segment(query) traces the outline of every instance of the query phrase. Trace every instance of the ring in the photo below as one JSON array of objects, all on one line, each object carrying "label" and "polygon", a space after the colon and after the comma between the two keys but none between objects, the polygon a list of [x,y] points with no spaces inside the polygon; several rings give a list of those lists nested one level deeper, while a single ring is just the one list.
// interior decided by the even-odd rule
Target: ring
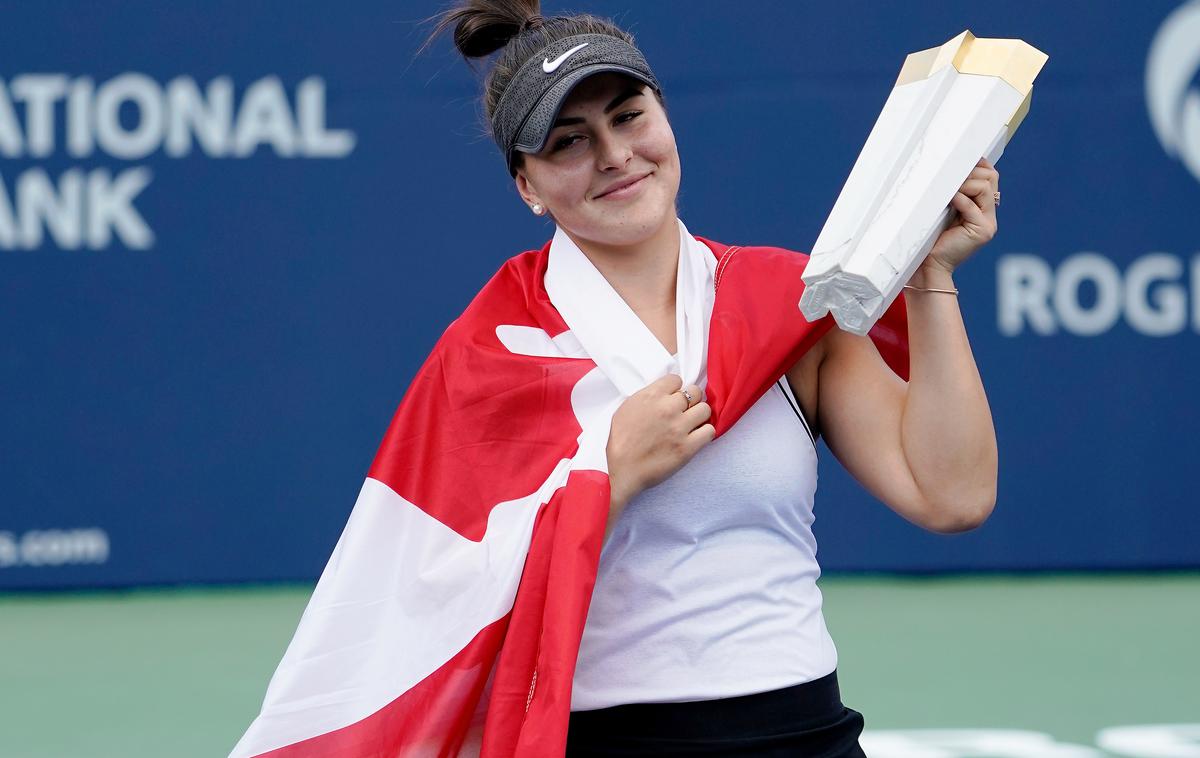
[{"label": "ring", "polygon": [[684,395],[689,407],[692,403],[692,397],[689,392],[685,388],[681,388],[680,392]]},{"label": "ring", "polygon": [[996,207],[1000,207],[1000,202],[1001,194],[998,190],[993,193],[994,202]]}]

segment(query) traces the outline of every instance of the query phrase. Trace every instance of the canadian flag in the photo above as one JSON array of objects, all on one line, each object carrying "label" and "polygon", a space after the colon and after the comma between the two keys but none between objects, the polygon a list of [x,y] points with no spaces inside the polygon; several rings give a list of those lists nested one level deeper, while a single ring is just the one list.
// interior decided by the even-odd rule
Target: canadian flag
[{"label": "canadian flag", "polygon": [[[690,235],[681,221],[676,298],[678,355],[668,353],[561,228],[543,248],[510,258],[445,332],[414,379],[396,412],[345,527],[266,693],[261,711],[230,756],[364,758],[481,755],[487,758],[561,756],[565,750],[572,680],[610,504],[605,449],[612,415],[625,398],[669,372],[704,388],[719,436],[834,324],[829,316],[810,324],[798,310],[807,256],[776,247],[733,247]],[[895,373],[907,378],[906,326],[901,298],[870,334]]]}]

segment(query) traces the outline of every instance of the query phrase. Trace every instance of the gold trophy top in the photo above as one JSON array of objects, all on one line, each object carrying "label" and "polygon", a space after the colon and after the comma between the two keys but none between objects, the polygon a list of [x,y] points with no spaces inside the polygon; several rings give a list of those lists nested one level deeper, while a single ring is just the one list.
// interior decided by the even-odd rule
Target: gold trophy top
[{"label": "gold trophy top", "polygon": [[1048,55],[1020,39],[990,38],[977,38],[967,29],[941,46],[909,54],[899,74],[895,86],[920,81],[951,65],[960,73],[999,77],[1023,95],[1023,100],[1008,121],[1008,132],[1010,140],[1029,110],[1034,80],[1048,59]]},{"label": "gold trophy top", "polygon": [[950,65],[961,73],[994,76],[1001,78],[1023,95],[1028,95],[1032,88],[1034,80],[1048,59],[1046,54],[1019,39],[990,38],[977,38],[969,30],[961,33],[941,46],[909,54],[900,72],[896,86],[924,79]]}]

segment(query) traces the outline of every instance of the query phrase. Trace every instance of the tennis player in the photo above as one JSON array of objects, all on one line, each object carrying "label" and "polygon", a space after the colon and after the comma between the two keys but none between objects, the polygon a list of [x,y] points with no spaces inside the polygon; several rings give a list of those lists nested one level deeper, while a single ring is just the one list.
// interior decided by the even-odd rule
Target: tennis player
[{"label": "tennis player", "polygon": [[[964,328],[952,274],[997,231],[998,172],[981,160],[952,200],[958,221],[943,233],[906,288],[910,371],[907,384],[889,369],[870,340],[832,328],[722,437],[714,441],[702,382],[683,386],[679,375],[667,374],[629,397],[613,416],[607,446],[612,499],[603,552],[573,680],[568,756],[861,756],[862,715],[842,704],[836,675],[837,653],[824,623],[812,524],[819,437],[850,473],[876,497],[910,522],[940,533],[976,528],[994,509],[997,481],[997,445],[988,403]],[[492,132],[528,211],[556,222],[550,256],[585,256],[669,355],[678,353],[676,274],[684,227],[676,212],[682,169],[661,85],[627,32],[606,20],[586,15],[542,17],[538,0],[471,0],[442,14],[432,37],[452,27],[456,47],[468,60],[497,54],[484,84],[483,105]]]}]

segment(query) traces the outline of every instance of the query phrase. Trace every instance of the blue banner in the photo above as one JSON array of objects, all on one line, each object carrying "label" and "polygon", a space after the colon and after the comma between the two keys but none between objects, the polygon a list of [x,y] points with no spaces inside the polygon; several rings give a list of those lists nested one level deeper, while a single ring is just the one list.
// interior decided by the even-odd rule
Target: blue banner
[{"label": "blue banner", "polygon": [[[506,258],[547,241],[554,228],[525,209],[481,120],[476,77],[444,40],[416,56],[437,3],[240,3],[214,0],[202,3],[26,3],[8,6],[0,32],[0,430],[0,588],[315,579],[338,537],[393,409],[436,338]],[[543,13],[586,11],[613,17],[634,33],[663,85],[683,164],[680,215],[694,233],[725,242],[810,248],[909,52],[938,45],[959,33],[1024,39],[1051,56],[1035,86],[1031,112],[999,165],[1003,195],[999,234],[955,275],[967,327],[996,421],[1002,476],[996,513],[979,531],[951,537],[924,533],[870,498],[823,449],[816,527],[825,569],[903,571],[1200,567],[1193,488],[1200,351],[1200,2],[932,3],[731,4],[708,0],[685,3],[546,2]]]}]

